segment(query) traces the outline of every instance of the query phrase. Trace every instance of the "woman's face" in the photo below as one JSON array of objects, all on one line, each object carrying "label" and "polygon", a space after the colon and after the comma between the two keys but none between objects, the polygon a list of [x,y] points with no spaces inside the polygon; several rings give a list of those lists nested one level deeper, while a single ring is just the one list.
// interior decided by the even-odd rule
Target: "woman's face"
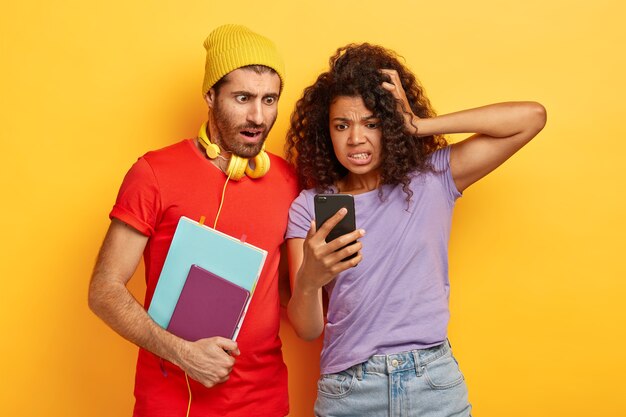
[{"label": "woman's face", "polygon": [[377,173],[381,164],[382,142],[382,133],[379,119],[365,106],[361,97],[338,96],[331,104],[329,111],[329,120],[330,134],[335,154],[340,163],[352,174],[363,175]]}]

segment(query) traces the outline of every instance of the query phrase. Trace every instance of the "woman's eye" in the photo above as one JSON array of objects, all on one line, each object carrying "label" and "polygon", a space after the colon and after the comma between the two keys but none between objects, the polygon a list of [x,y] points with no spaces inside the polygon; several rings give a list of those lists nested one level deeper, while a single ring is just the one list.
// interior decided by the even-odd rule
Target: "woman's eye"
[{"label": "woman's eye", "polygon": [[378,129],[380,127],[380,123],[368,123],[366,126],[370,129]]},{"label": "woman's eye", "polygon": [[339,124],[335,126],[336,129],[340,131],[345,130],[349,127],[345,124]]}]

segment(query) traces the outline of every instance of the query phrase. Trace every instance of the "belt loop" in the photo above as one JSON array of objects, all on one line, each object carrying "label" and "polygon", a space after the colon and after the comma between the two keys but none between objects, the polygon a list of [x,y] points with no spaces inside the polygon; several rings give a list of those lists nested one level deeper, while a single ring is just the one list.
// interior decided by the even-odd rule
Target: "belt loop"
[{"label": "belt loop", "polygon": [[363,368],[364,364],[358,364],[353,367],[354,372],[356,376],[357,380],[361,381],[363,378]]},{"label": "belt loop", "polygon": [[413,357],[416,375],[417,377],[421,377],[422,375],[422,369],[420,361],[419,352],[419,350],[412,350],[411,353]]}]

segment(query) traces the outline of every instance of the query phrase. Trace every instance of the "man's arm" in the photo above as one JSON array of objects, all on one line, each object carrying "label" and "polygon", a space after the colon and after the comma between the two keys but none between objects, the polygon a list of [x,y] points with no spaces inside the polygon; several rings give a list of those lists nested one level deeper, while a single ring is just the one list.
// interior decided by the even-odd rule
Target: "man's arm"
[{"label": "man's arm", "polygon": [[150,318],[147,313],[127,289],[126,285],[134,273],[140,260],[148,238],[126,224],[114,219],[111,224],[99,253],[89,287],[89,305],[92,311],[120,335],[135,344],[175,364],[185,371],[190,377],[208,387],[227,380],[235,360],[226,350],[238,356],[239,352],[235,341],[219,337],[204,339],[194,342],[189,342],[177,337],[163,329]]}]

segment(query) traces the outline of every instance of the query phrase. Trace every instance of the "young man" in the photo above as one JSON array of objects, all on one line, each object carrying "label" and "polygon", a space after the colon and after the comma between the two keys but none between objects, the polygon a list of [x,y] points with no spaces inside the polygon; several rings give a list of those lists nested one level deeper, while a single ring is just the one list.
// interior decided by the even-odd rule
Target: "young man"
[{"label": "young man", "polygon": [[[282,357],[279,330],[278,268],[290,204],[297,194],[297,184],[292,172],[281,158],[264,153],[263,144],[277,116],[277,105],[284,79],[283,63],[273,43],[268,39],[241,26],[225,25],[214,30],[204,42],[207,53],[203,93],[209,109],[207,124],[202,127],[198,138],[185,140],[160,150],[150,152],[139,158],[126,175],[110,215],[111,223],[98,257],[89,288],[89,304],[92,310],[120,335],[140,347],[135,382],[135,416],[161,416],[184,415],[190,405],[190,416],[284,416],[288,414],[287,373]],[[216,336],[191,343],[175,336],[155,323],[146,312],[151,300],[178,221],[182,215],[196,220],[205,215],[207,224],[235,237],[246,236],[248,242],[269,252],[237,342]],[[147,289],[144,308],[135,300],[125,286],[144,255]]]}]

